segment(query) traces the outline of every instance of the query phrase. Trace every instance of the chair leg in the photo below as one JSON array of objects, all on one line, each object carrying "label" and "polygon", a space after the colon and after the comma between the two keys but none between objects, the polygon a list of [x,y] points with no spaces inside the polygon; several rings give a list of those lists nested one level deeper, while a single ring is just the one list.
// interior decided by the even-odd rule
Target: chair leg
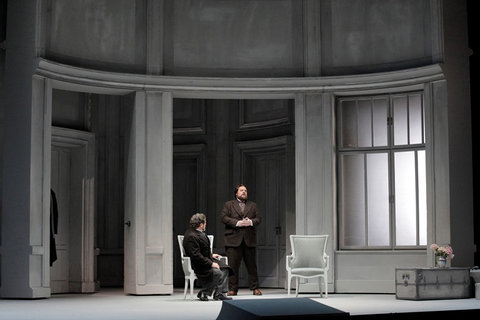
[{"label": "chair leg", "polygon": [[323,276],[324,284],[325,294],[325,298],[328,298],[328,285],[327,278],[327,274],[325,274],[324,278]]},{"label": "chair leg", "polygon": [[296,297],[298,297],[299,290],[300,284],[300,280],[299,282],[300,278],[298,277],[296,277]]},{"label": "chair leg", "polygon": [[190,279],[190,300],[193,301],[193,297],[194,283],[194,279]]},{"label": "chair leg", "polygon": [[324,291],[325,293],[325,298],[328,298],[328,290],[327,277],[325,276],[320,276],[318,279],[319,283],[320,297],[323,297],[322,285],[321,284],[323,280]]},{"label": "chair leg", "polygon": [[186,298],[188,287],[188,280],[189,279],[185,278],[184,293],[184,299],[183,297],[184,301]]},{"label": "chair leg", "polygon": [[290,297],[291,283],[291,277],[288,277],[287,286],[288,297]]},{"label": "chair leg", "polygon": [[319,288],[320,298],[324,297],[323,296],[322,291],[322,277],[320,277],[322,276],[318,277],[318,282]]}]

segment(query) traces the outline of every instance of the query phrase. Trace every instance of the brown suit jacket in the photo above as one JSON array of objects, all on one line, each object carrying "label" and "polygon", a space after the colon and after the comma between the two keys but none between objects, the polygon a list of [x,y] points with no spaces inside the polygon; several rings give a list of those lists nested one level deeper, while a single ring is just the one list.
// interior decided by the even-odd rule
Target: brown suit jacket
[{"label": "brown suit jacket", "polygon": [[248,247],[256,247],[256,231],[255,227],[261,223],[261,216],[259,215],[257,206],[255,202],[249,201],[247,200],[245,205],[244,216],[249,218],[253,222],[253,226],[249,227],[236,227],[237,222],[243,219],[241,209],[237,199],[236,199],[225,202],[221,215],[221,221],[225,224],[224,245],[227,247],[235,247],[240,246],[243,239]]}]

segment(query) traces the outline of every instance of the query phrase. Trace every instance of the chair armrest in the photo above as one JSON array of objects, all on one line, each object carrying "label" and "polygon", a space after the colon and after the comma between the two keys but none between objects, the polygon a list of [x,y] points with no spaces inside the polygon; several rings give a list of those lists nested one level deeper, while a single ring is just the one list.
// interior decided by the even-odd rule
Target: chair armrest
[{"label": "chair armrest", "polygon": [[292,262],[294,258],[293,254],[289,254],[291,255],[286,255],[286,266],[287,270],[291,269],[290,264]]},{"label": "chair armrest", "polygon": [[324,257],[326,261],[325,268],[324,268],[327,272],[329,269],[329,257],[328,255],[324,255],[326,256]]}]

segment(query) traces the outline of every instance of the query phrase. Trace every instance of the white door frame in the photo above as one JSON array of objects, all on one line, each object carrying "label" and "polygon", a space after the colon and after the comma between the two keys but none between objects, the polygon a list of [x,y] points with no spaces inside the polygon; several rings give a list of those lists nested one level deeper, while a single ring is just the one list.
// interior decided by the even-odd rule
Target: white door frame
[{"label": "white door frame", "polygon": [[[69,226],[67,232],[69,246],[68,247],[68,289],[70,293],[90,293],[95,292],[95,259],[94,236],[94,213],[95,203],[94,199],[95,179],[95,137],[94,133],[56,127],[52,127],[51,134],[51,145],[70,149],[70,183],[69,187],[70,195],[70,203],[66,205],[68,211]],[[59,217],[63,214],[59,212]]]}]

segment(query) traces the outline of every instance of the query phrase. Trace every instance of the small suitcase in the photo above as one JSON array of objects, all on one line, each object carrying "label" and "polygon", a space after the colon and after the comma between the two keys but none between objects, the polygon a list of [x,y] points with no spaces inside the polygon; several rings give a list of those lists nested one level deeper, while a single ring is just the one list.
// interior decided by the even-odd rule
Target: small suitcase
[{"label": "small suitcase", "polygon": [[451,268],[395,268],[396,276],[395,284],[396,290],[396,299],[411,300],[455,299],[470,298],[470,268],[453,267]]}]

